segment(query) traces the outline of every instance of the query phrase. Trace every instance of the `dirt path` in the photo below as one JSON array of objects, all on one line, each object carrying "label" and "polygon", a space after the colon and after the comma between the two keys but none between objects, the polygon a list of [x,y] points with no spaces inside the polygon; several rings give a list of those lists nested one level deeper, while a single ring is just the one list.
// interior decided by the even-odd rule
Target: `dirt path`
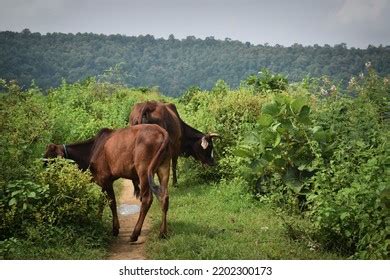
[{"label": "dirt path", "polygon": [[[139,213],[124,215],[120,214],[118,210],[118,214],[120,225],[120,231],[118,237],[114,238],[111,245],[107,259],[112,260],[142,260],[146,259],[145,254],[144,244],[148,235],[150,228],[148,214],[144,222],[142,230],[137,242],[133,243],[130,243],[130,236],[137,221]],[[133,186],[131,180],[123,180],[123,188],[119,198],[117,198],[117,204],[119,208],[122,204],[130,205],[140,205],[140,201],[135,198],[133,194]]]}]

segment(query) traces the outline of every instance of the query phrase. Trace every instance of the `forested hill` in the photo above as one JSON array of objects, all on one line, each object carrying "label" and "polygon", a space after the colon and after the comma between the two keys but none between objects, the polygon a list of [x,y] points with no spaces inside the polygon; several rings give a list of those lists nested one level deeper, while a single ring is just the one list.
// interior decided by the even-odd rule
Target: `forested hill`
[{"label": "forested hill", "polygon": [[0,32],[0,78],[15,79],[22,85],[29,86],[34,79],[38,86],[46,89],[60,84],[62,78],[72,82],[91,76],[100,76],[111,67],[119,65],[117,78],[129,86],[157,86],[167,95],[178,96],[189,87],[195,85],[207,89],[211,88],[218,79],[222,79],[232,86],[236,86],[248,75],[257,73],[263,66],[274,72],[286,74],[290,82],[300,80],[309,74],[314,77],[326,75],[337,81],[348,81],[351,75],[359,74],[364,68],[365,62],[370,61],[379,74],[386,75],[390,73],[390,46],[369,47],[364,49],[347,48],[346,44],[320,46],[316,45],[306,47],[296,44],[289,47],[262,45],[254,45],[228,39],[220,40],[209,37],[203,40],[190,36],[182,40],[175,39],[173,35],[166,39],[157,39],[150,35],[134,37],[118,35],[100,35],[89,33],[66,34],[58,33],[48,33],[44,35],[24,29],[21,33],[13,32]]}]

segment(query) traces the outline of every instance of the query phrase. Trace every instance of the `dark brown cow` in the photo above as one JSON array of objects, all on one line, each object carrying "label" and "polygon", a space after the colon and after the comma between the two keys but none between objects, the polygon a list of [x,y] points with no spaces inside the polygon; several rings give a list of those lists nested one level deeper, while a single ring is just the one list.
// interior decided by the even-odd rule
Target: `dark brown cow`
[{"label": "dark brown cow", "polygon": [[[74,160],[78,165],[80,169],[90,169],[94,180],[108,196],[110,200],[110,206],[113,218],[113,234],[118,236],[119,230],[119,222],[117,214],[116,202],[113,187],[113,182],[119,178],[126,178],[135,182],[134,186],[136,196],[141,198],[142,204],[138,220],[131,237],[131,241],[136,241],[140,234],[145,217],[151,205],[153,198],[152,191],[158,196],[162,205],[162,222],[160,230],[160,237],[165,237],[167,232],[166,225],[166,218],[169,202],[168,189],[168,185],[170,165],[169,137],[166,131],[159,126],[146,124],[114,130],[108,129],[102,129],[95,137],[83,142],[66,145],[61,145],[49,144],[45,154],[45,158],[51,158],[59,156]],[[153,176],[156,172],[160,182],[160,188],[154,184]]]},{"label": "dark brown cow", "polygon": [[172,155],[173,186],[177,184],[177,180],[176,169],[178,156],[191,156],[205,164],[212,166],[215,165],[215,161],[213,157],[213,147],[212,138],[219,136],[214,133],[208,134],[204,134],[186,124],[180,117],[175,105],[170,103],[166,103],[154,101],[149,101],[147,102],[135,104],[129,118],[130,125],[145,124],[156,124],[167,130],[170,138],[170,144]]}]

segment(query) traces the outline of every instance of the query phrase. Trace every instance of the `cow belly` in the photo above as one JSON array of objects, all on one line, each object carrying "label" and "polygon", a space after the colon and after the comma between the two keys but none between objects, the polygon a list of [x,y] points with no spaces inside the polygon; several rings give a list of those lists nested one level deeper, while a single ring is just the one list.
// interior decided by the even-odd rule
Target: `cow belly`
[{"label": "cow belly", "polygon": [[123,161],[119,160],[110,165],[111,175],[117,178],[122,178],[131,179],[138,178],[135,168],[133,163],[123,163]]}]

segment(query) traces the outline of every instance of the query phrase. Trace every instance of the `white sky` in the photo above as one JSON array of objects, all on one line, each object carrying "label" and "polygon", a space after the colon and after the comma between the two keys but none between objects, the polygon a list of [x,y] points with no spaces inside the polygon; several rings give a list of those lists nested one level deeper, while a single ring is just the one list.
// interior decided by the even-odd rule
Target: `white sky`
[{"label": "white sky", "polygon": [[115,0],[0,0],[0,30],[20,31],[27,27],[34,33],[60,32],[67,33],[88,32],[108,34],[143,35],[150,34],[158,38],[162,37],[167,38],[171,33],[177,38],[184,38],[191,35],[200,38],[213,36],[217,39],[229,38],[255,44],[279,44],[287,46],[297,43],[307,45],[320,44],[318,45],[345,43],[349,46],[365,48],[369,45],[390,45],[390,0],[272,0],[266,1],[258,0]]}]

